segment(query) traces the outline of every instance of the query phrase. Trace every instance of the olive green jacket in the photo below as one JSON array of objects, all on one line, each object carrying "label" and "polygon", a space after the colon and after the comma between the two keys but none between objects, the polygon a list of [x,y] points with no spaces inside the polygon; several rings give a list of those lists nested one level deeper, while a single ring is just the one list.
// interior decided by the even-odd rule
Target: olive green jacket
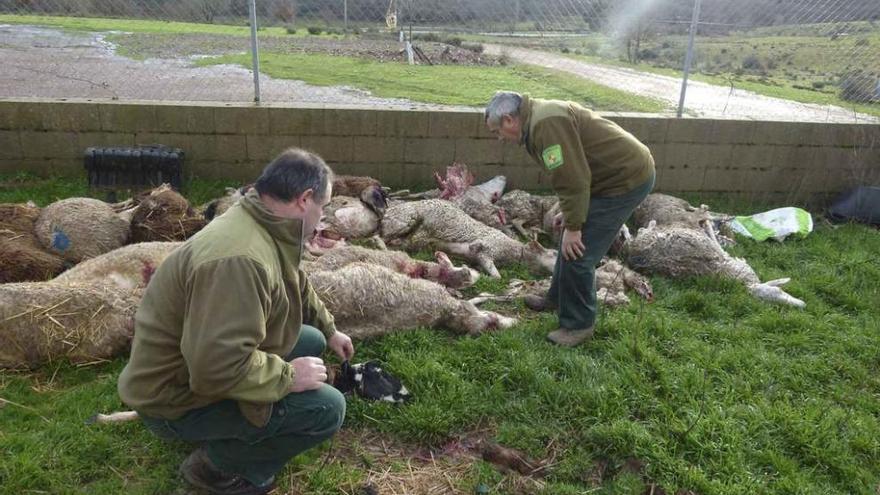
[{"label": "olive green jacket", "polygon": [[258,427],[264,425],[271,415],[271,405],[288,394],[293,378],[293,367],[282,358],[292,351],[303,323],[313,325],[328,337],[336,331],[333,320],[299,268],[303,237],[301,220],[279,218],[268,211],[255,191],[251,191],[237,204],[172,253],[158,268],[149,283],[135,317],[135,333],[129,362],[119,377],[118,390],[123,402],[145,415],[165,419],[177,419],[188,411],[225,399],[235,399],[246,418]]},{"label": "olive green jacket", "polygon": [[559,197],[565,227],[570,230],[580,230],[586,221],[591,195],[602,196],[615,196],[629,192],[649,179],[654,170],[654,161],[649,149],[631,134],[613,122],[602,117],[595,112],[572,102],[534,99],[524,94],[520,110],[520,117],[522,124],[522,142],[531,156],[549,171],[553,188]]}]

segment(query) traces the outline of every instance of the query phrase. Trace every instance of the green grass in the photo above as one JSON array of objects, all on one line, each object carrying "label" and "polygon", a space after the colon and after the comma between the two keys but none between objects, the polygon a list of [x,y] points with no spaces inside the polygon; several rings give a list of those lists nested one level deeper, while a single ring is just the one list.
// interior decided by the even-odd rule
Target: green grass
[{"label": "green grass", "polygon": [[[593,83],[564,73],[527,66],[489,67],[463,66],[412,66],[396,63],[383,63],[351,57],[262,53],[260,63],[261,72],[275,78],[303,80],[307,83],[320,86],[347,85],[370,91],[374,96],[405,98],[428,103],[481,106],[499,89],[512,88],[539,97],[575,100],[601,110],[659,112],[665,109],[664,103],[650,98],[635,96],[629,93]],[[226,64],[230,63],[251,67],[250,57],[245,55],[229,55],[198,60],[199,65]]]},{"label": "green grass", "polygon": [[[578,349],[559,349],[543,340],[555,318],[525,312],[519,303],[495,306],[505,313],[521,315],[522,322],[510,330],[468,339],[429,329],[390,335],[357,344],[357,360],[380,359],[415,393],[413,402],[400,406],[350,399],[345,429],[376,432],[393,441],[434,447],[478,429],[503,444],[520,449],[535,457],[557,456],[543,494],[641,494],[649,481],[671,494],[684,489],[699,494],[875,494],[880,482],[880,265],[880,231],[860,225],[830,226],[819,220],[815,232],[801,240],[759,244],[744,239],[731,252],[748,260],[763,279],[791,276],[787,290],[808,303],[804,311],[754,301],[740,284],[708,277],[685,280],[652,279],[657,300],[650,305],[636,300],[627,308],[602,312],[594,341]],[[155,440],[141,425],[87,426],[82,422],[97,411],[121,410],[114,383],[126,360],[121,358],[107,364],[80,368],[56,362],[29,373],[0,372],[0,397],[8,401],[0,410],[0,493],[183,493],[184,486],[175,473],[188,448]],[[291,463],[280,476],[283,487],[314,494],[351,493],[363,480],[365,466],[390,467],[395,473],[407,473],[406,464],[385,465],[380,457],[357,457],[348,463],[332,462],[321,469],[327,445]],[[21,176],[15,187],[0,189],[0,201],[10,201],[13,188],[44,205],[62,193],[83,191],[83,184]],[[479,482],[493,487],[506,477],[478,461],[458,489],[469,494]],[[754,213],[764,205],[718,199],[731,213]],[[194,194],[218,194],[223,184],[207,182],[188,190]],[[499,290],[504,282],[484,281],[476,290]],[[502,271],[506,278],[525,276],[523,268]],[[604,478],[592,476],[604,464]],[[639,473],[627,467],[634,464],[644,466]]]}]

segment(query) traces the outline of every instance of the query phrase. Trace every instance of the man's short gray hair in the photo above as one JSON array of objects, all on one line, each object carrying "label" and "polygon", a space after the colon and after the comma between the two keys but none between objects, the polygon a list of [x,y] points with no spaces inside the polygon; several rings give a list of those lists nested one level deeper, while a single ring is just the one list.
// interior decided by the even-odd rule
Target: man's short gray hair
[{"label": "man's short gray hair", "polygon": [[515,117],[519,115],[522,97],[519,93],[507,91],[498,91],[493,97],[487,105],[484,114],[486,123],[495,126],[500,125],[501,118],[505,115],[509,115]]}]

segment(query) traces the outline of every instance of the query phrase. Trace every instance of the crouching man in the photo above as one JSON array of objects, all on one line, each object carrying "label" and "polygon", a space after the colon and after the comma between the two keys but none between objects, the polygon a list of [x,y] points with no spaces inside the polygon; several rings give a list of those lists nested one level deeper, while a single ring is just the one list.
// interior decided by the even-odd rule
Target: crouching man
[{"label": "crouching man", "polygon": [[214,494],[263,494],[273,490],[275,476],[289,459],[331,437],[342,426],[346,405],[342,394],[325,383],[328,375],[320,356],[327,346],[343,359],[350,359],[355,351],[349,336],[336,331],[333,319],[315,293],[299,265],[304,243],[314,230],[331,195],[332,172],[319,156],[292,148],[282,153],[265,168],[253,187],[236,205],[172,253],[154,273],[135,316],[135,333],[130,360],[119,377],[118,390],[123,402],[137,410],[149,430],[161,437],[200,444],[181,464],[181,473],[188,483]]}]

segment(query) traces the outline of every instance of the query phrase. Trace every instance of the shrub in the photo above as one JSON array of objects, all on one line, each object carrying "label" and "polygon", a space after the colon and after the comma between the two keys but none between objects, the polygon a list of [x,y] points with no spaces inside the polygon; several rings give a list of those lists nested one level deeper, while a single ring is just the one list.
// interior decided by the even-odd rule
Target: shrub
[{"label": "shrub", "polygon": [[741,67],[746,70],[757,71],[762,71],[766,68],[759,57],[755,54],[750,54],[744,57],[742,62]]},{"label": "shrub", "polygon": [[428,42],[441,42],[441,37],[436,33],[430,32],[428,33],[418,33],[413,36],[414,40],[418,40]]},{"label": "shrub", "polygon": [[297,30],[295,27],[291,26],[287,26],[286,29],[287,34],[292,34],[290,35],[296,34]]},{"label": "shrub", "polygon": [[639,51],[639,58],[642,60],[655,60],[660,56],[655,50],[648,48]]},{"label": "shrub", "polygon": [[560,49],[561,53],[566,53],[566,54],[571,52],[571,50],[567,47],[563,47]]},{"label": "shrub", "polygon": [[484,52],[484,45],[481,43],[462,43],[461,48],[471,51],[475,53],[480,54]]},{"label": "shrub", "polygon": [[825,87],[827,83],[824,81],[813,81],[810,85],[815,89],[819,90],[824,88]]},{"label": "shrub", "polygon": [[452,37],[448,37],[443,41],[447,44],[458,47],[461,47],[464,41],[463,39],[459,37],[451,36]]},{"label": "shrub", "polygon": [[842,99],[854,102],[867,102],[872,100],[875,96],[875,91],[877,80],[869,74],[859,69],[847,73],[842,79],[840,85],[840,95]]},{"label": "shrub", "polygon": [[308,33],[312,35],[320,35],[323,31],[324,30],[320,27],[314,26],[309,26],[307,29]]}]

